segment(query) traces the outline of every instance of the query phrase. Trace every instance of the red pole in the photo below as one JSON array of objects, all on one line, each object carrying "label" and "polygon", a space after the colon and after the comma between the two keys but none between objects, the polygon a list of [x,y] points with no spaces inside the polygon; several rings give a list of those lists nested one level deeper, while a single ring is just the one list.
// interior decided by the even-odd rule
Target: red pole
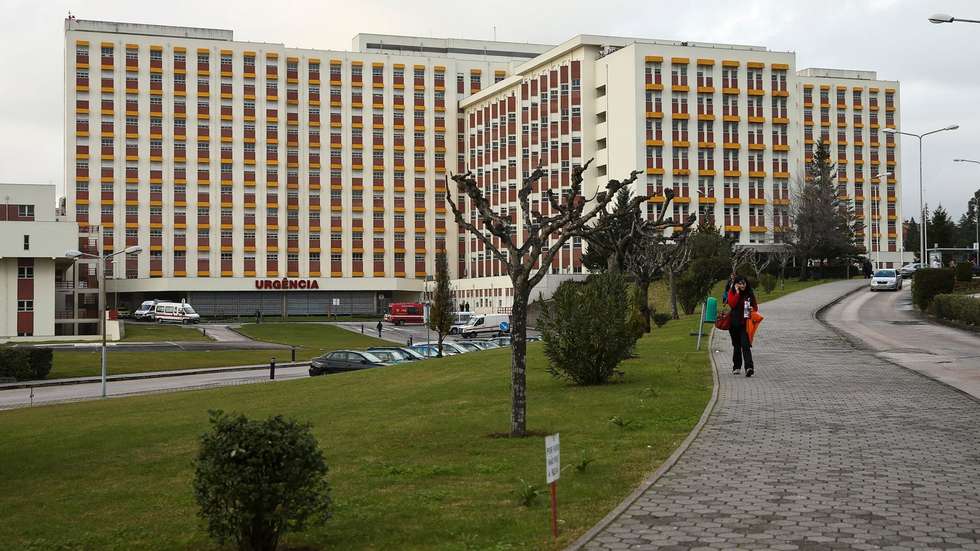
[{"label": "red pole", "polygon": [[551,503],[551,526],[553,536],[556,540],[558,536],[557,513],[557,505],[556,482],[552,482],[550,485]]}]

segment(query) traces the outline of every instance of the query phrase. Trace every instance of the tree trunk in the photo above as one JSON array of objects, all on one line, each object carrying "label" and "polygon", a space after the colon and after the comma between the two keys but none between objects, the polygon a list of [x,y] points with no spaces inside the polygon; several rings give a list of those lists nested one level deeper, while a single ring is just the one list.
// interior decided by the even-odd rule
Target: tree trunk
[{"label": "tree trunk", "polygon": [[675,275],[672,270],[668,270],[668,278],[669,284],[670,296],[672,315],[672,319],[676,320],[679,319],[678,307],[677,300],[677,294],[675,282]]},{"label": "tree trunk", "polygon": [[611,253],[607,258],[607,272],[612,273],[619,273],[619,269],[618,256],[616,253]]},{"label": "tree trunk", "polygon": [[651,320],[652,314],[649,303],[649,291],[650,281],[643,280],[637,281],[639,306],[640,312],[644,321],[644,333],[649,333],[651,330]]},{"label": "tree trunk", "polygon": [[512,403],[510,436],[515,437],[524,437],[526,433],[526,353],[527,313],[530,291],[526,279],[522,278],[514,282],[514,295],[510,330],[512,354],[511,379]]}]

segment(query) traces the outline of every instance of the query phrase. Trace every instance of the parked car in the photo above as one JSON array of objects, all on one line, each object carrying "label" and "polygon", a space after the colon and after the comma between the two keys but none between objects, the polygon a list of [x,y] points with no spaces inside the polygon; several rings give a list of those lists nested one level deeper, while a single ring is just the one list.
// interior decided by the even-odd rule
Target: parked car
[{"label": "parked car", "polygon": [[189,303],[159,302],[154,309],[154,319],[159,323],[180,323],[184,324],[193,323],[198,323],[200,320],[200,316]]},{"label": "parked car", "polygon": [[425,357],[410,348],[404,347],[393,347],[372,347],[368,348],[368,351],[374,353],[378,351],[390,351],[403,356],[405,360],[411,361],[424,359]]},{"label": "parked car", "polygon": [[897,270],[899,274],[905,277],[909,277],[913,275],[915,271],[922,267],[922,263],[910,263],[904,265]]},{"label": "parked car", "polygon": [[[479,352],[485,349],[473,342],[469,341],[454,341],[453,343],[455,346],[463,348],[467,352]],[[444,348],[446,343],[444,342]]]},{"label": "parked car", "polygon": [[128,306],[122,306],[116,308],[118,319],[124,319],[132,317],[132,313]]},{"label": "parked car", "polygon": [[[428,343],[419,343],[412,346],[414,350],[426,357],[436,357],[438,354],[438,343],[434,342],[430,342]],[[458,346],[454,343],[447,341],[443,341],[442,352],[443,350],[443,356],[447,356],[466,353],[470,351],[468,349]]]},{"label": "parked car", "polygon": [[414,359],[409,359],[406,354],[390,350],[372,350],[368,351],[386,364],[392,365],[410,361],[414,361]]},{"label": "parked car", "polygon": [[497,348],[500,347],[496,343],[490,340],[483,340],[469,339],[471,340],[460,341],[460,340],[454,341],[458,344],[470,344],[475,346],[482,350]]},{"label": "parked car", "polygon": [[338,350],[313,359],[310,364],[309,375],[314,376],[332,373],[338,373],[390,365],[376,355],[368,351]]},{"label": "parked car", "polygon": [[882,269],[875,271],[871,279],[870,288],[871,291],[882,290],[890,290],[897,291],[901,290],[903,278],[899,272],[893,269]]},{"label": "parked car", "polygon": [[500,337],[496,337],[490,340],[495,343],[500,347],[507,347],[511,346],[511,336],[502,336]]},{"label": "parked car", "polygon": [[508,315],[502,314],[480,314],[472,317],[467,324],[460,329],[460,334],[465,338],[469,338],[477,336],[500,336],[506,334],[509,330],[510,319]]},{"label": "parked car", "polygon": [[142,302],[138,308],[133,313],[133,319],[138,320],[153,320],[155,316],[155,306],[162,301],[157,299]]}]

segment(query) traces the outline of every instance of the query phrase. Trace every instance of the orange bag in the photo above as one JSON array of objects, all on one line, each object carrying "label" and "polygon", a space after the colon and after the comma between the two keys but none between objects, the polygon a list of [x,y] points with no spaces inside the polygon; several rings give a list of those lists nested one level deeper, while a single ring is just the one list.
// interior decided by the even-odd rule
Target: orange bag
[{"label": "orange bag", "polygon": [[756,331],[758,327],[765,318],[760,314],[757,311],[753,310],[747,322],[746,327],[750,344],[751,345],[753,341]]}]

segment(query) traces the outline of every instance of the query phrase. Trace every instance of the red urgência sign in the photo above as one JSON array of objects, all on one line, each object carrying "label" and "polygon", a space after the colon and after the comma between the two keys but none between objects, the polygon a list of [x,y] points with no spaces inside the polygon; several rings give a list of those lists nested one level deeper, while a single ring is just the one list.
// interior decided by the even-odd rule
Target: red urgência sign
[{"label": "red urg\u00eancia sign", "polygon": [[302,290],[319,289],[318,282],[312,279],[293,279],[283,278],[281,279],[275,279],[255,280],[255,285],[256,289],[265,290],[287,290],[298,289]]}]

